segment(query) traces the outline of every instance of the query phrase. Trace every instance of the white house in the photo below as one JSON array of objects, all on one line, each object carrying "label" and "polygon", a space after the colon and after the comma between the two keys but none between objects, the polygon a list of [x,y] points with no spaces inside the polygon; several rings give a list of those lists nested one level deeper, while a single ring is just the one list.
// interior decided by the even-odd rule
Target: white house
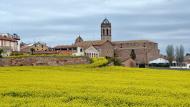
[{"label": "white house", "polygon": [[84,56],[84,49],[80,47],[76,47],[77,49],[78,50],[71,55],[75,56]]},{"label": "white house", "polygon": [[91,58],[98,57],[100,56],[100,54],[98,50],[93,46],[91,46],[85,50],[85,55]]},{"label": "white house", "polygon": [[63,54],[68,54],[74,56],[84,56],[85,54],[84,53],[84,49],[81,47],[74,45],[59,45],[61,46],[57,46],[53,48],[54,50],[55,51],[56,51]]},{"label": "white house", "polygon": [[170,62],[168,60],[161,58],[159,58],[155,60],[149,62],[149,64],[168,64]]},{"label": "white house", "polygon": [[4,34],[0,34],[0,46],[1,48],[5,48],[8,49],[8,48],[12,51],[20,51],[20,37],[18,35],[14,34],[12,35],[8,33],[2,33]]}]

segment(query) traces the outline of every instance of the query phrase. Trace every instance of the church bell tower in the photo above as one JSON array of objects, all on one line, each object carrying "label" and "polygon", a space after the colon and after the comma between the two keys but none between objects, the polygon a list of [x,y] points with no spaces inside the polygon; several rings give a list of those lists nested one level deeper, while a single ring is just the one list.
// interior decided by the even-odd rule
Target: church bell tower
[{"label": "church bell tower", "polygon": [[101,24],[101,40],[107,40],[111,41],[111,35],[112,37],[111,32],[111,24],[107,18],[106,19],[105,18]]}]

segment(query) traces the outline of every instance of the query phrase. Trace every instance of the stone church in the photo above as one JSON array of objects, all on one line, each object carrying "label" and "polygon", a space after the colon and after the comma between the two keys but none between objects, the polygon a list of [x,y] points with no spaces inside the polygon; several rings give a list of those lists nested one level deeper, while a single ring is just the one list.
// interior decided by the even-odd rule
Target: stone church
[{"label": "stone church", "polygon": [[158,48],[158,43],[148,40],[139,40],[121,41],[112,41],[112,27],[110,22],[108,19],[104,19],[102,23],[101,24],[101,40],[85,41],[79,36],[76,40],[74,45],[80,47],[84,48],[84,52],[86,56],[93,57],[116,57],[122,61],[122,62],[125,61],[130,58],[131,51],[134,50],[136,55],[136,59],[135,60],[137,64],[148,64],[149,61],[156,59],[160,56],[160,51]]}]

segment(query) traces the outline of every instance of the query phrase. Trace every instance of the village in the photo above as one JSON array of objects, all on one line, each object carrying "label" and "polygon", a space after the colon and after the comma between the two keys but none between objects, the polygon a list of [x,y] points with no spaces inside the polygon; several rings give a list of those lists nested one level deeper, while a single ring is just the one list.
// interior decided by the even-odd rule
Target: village
[{"label": "village", "polygon": [[0,100],[0,107],[190,107],[190,19],[190,0],[0,0]]},{"label": "village", "polygon": [[[114,59],[114,61],[115,61],[113,65],[120,65],[130,67],[141,67],[143,68],[148,66],[151,67],[169,67],[175,69],[189,69],[190,57],[189,53],[185,56],[185,54],[183,51],[182,61],[180,61],[180,67],[176,58],[167,55],[162,55],[158,47],[159,44],[155,42],[148,40],[137,40],[113,41],[112,38],[112,27],[111,23],[108,19],[104,19],[101,24],[101,35],[101,39],[100,40],[96,40],[86,41],[79,35],[76,39],[71,45],[61,45],[53,47],[49,47],[47,44],[42,42],[28,43],[20,42],[22,41],[20,36],[16,34],[14,34],[4,33],[0,34],[0,45],[1,53],[2,57],[6,57],[18,55],[54,55],[75,56],[79,57],[81,56],[85,56],[90,58],[94,58],[103,57]],[[171,61],[172,58],[172,63]]]}]

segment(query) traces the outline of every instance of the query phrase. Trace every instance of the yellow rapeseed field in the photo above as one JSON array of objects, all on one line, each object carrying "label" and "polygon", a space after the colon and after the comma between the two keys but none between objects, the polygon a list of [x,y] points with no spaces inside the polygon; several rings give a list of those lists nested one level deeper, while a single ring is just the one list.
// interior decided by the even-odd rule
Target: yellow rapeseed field
[{"label": "yellow rapeseed field", "polygon": [[145,69],[132,68],[118,67],[97,67],[108,62],[103,58],[99,59],[94,59],[94,63],[89,65],[79,65],[52,67],[48,66],[32,67],[0,67],[0,107],[134,107],[181,107],[190,107],[190,71],[180,71]]}]

